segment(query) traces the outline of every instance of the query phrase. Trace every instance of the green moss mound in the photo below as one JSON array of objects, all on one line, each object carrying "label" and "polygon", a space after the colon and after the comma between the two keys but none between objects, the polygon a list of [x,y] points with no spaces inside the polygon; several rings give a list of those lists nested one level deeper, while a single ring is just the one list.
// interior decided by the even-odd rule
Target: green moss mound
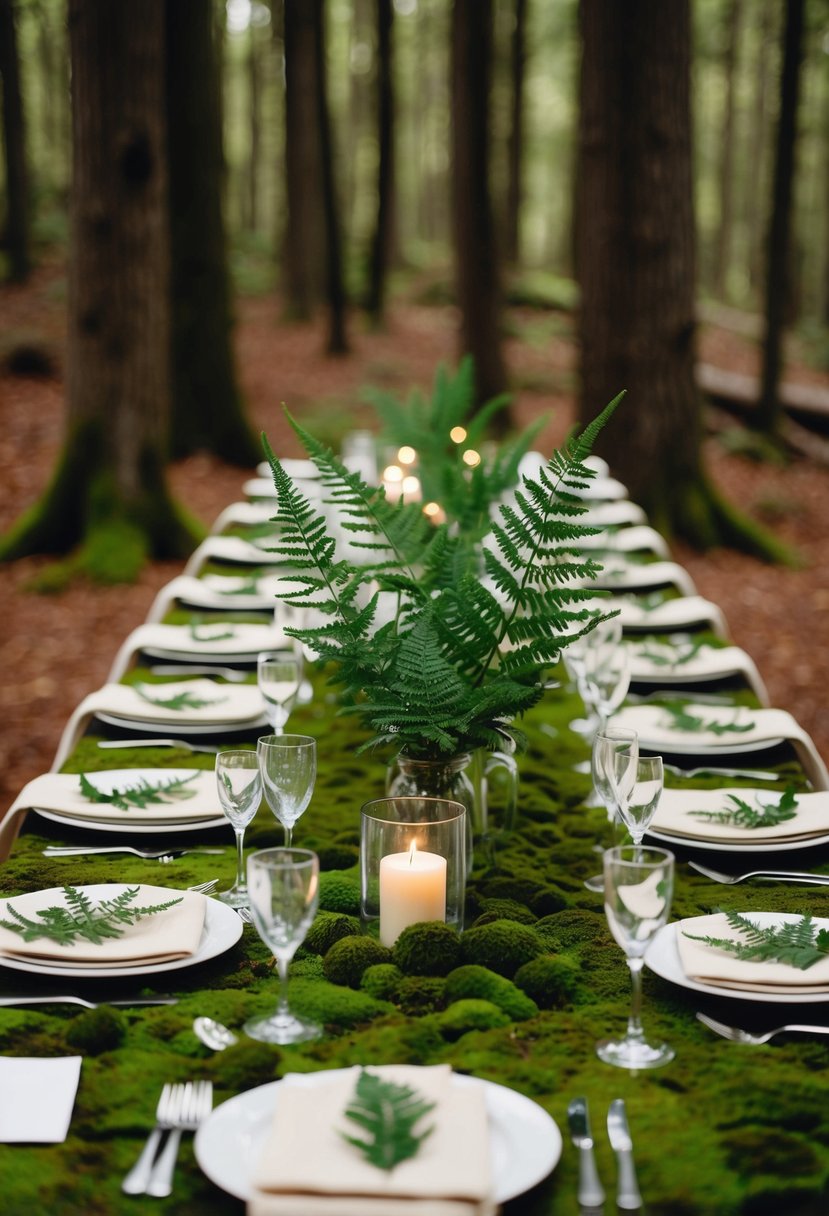
[{"label": "green moss mound", "polygon": [[372,937],[352,935],[341,938],[332,945],[324,957],[323,970],[325,977],[334,984],[343,985],[354,989],[359,988],[363,974],[368,967],[380,963],[388,963],[392,961],[391,951]]},{"label": "green moss mound", "polygon": [[360,892],[359,881],[355,876],[336,870],[320,873],[319,880],[319,910],[342,913],[347,915],[360,916]]},{"label": "green moss mound", "polygon": [[569,909],[543,917],[534,926],[535,931],[552,951],[562,951],[574,946],[579,946],[605,938],[607,931],[603,915],[599,912],[592,912],[579,909]]},{"label": "green moss mound", "polygon": [[562,955],[542,955],[521,966],[516,973],[514,981],[516,986],[542,1009],[556,1009],[571,1005],[578,996],[582,981],[580,967],[575,960]]},{"label": "green moss mound", "polygon": [[96,1009],[86,1010],[73,1020],[67,1029],[65,1037],[68,1045],[90,1056],[95,1056],[115,1049],[123,1043],[126,1037],[127,1023],[125,1016],[120,1010],[104,1005]]},{"label": "green moss mound", "polygon": [[376,999],[395,1001],[403,975],[400,969],[392,963],[379,963],[370,966],[364,971],[360,983],[360,988]]},{"label": "green moss mound", "polygon": [[323,871],[348,870],[357,864],[359,860],[359,847],[349,844],[332,844],[328,846],[317,847],[316,851],[319,858],[320,869]]},{"label": "green moss mound", "polygon": [[442,1036],[450,1040],[454,1040],[471,1031],[483,1031],[500,1028],[510,1024],[511,1019],[504,1011],[489,1001],[480,999],[465,999],[453,1003],[442,1013],[436,1016]]},{"label": "green moss mound", "polygon": [[291,1007],[299,1016],[321,1025],[330,1031],[351,1028],[393,1011],[393,1006],[376,1000],[366,993],[324,981],[299,979],[291,984]]},{"label": "green moss mound", "polygon": [[325,955],[333,944],[344,937],[358,935],[361,929],[359,918],[341,913],[325,911],[319,911],[303,943],[306,949],[314,954]]},{"label": "green moss mound", "polygon": [[444,1009],[446,1005],[446,981],[443,977],[414,975],[403,977],[399,985],[396,1002],[403,1013],[409,1016],[421,1016]]},{"label": "green moss mound", "polygon": [[318,954],[307,953],[302,956],[293,960],[290,967],[290,974],[292,978],[297,977],[320,979],[324,978],[323,967],[323,960]]},{"label": "green moss mound", "polygon": [[461,947],[459,935],[452,927],[440,922],[419,922],[406,928],[401,934],[393,948],[393,960],[403,972],[410,975],[422,975],[445,976],[458,965],[461,959]]},{"label": "green moss mound", "polygon": [[450,1004],[465,999],[478,999],[487,1001],[501,1009],[513,1021],[523,1020],[538,1014],[538,1007],[530,995],[522,991],[511,981],[482,966],[467,964],[452,971],[446,979],[446,996]]},{"label": "green moss mound", "polygon": [[507,919],[526,924],[533,924],[538,918],[527,905],[511,899],[485,899],[482,911],[471,927],[476,927],[482,924],[487,924],[499,919]]},{"label": "green moss mound", "polygon": [[239,1042],[214,1056],[214,1074],[216,1082],[223,1088],[233,1092],[239,1092],[275,1079],[281,1057],[281,1051],[274,1046],[241,1038]]},{"label": "green moss mound", "polygon": [[544,953],[544,944],[534,928],[509,920],[502,919],[466,931],[461,938],[463,961],[483,966],[511,980],[520,966]]}]

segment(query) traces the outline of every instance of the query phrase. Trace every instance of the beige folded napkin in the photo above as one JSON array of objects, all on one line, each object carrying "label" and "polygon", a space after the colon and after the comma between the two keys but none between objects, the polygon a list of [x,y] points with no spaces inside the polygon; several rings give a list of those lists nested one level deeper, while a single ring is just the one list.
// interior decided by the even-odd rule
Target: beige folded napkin
[{"label": "beige folded napkin", "polygon": [[[680,921],[677,926],[677,946],[682,968],[688,978],[711,986],[778,995],[829,994],[829,956],[805,970],[783,963],[741,960],[726,950],[690,938],[685,934],[743,941],[743,936],[731,927],[722,912]],[[747,918],[763,925],[797,919],[793,915],[752,913],[744,913]],[[829,927],[829,921],[819,921],[821,927]]]},{"label": "beige folded napkin", "polygon": [[204,565],[213,560],[258,566],[283,564],[283,560],[278,554],[260,549],[240,536],[208,536],[192,553],[185,566],[184,573],[188,575],[197,575]]},{"label": "beige folded napkin", "polygon": [[751,726],[747,731],[718,733],[709,730],[689,731],[676,728],[670,715],[662,706],[646,704],[625,707],[613,716],[613,725],[628,727],[637,731],[640,746],[653,750],[729,755],[751,744],[773,744],[781,740],[791,742],[799,760],[815,789],[829,790],[829,773],[811,738],[788,711],[776,709],[749,709],[744,707],[718,706],[691,703],[683,707],[688,714],[703,719],[705,723],[732,724]]},{"label": "beige folded napkin", "polygon": [[454,1081],[449,1066],[419,1067],[402,1065],[377,1067],[370,1070],[396,1083],[409,1085],[437,1105],[423,1120],[422,1127],[435,1127],[416,1155],[386,1172],[372,1165],[338,1133],[361,1134],[358,1127],[343,1116],[359,1077],[359,1068],[340,1071],[328,1078],[287,1076],[281,1084],[271,1131],[254,1177],[254,1193],[248,1203],[248,1216],[489,1216],[493,1211],[487,1118],[483,1088]]},{"label": "beige folded napkin", "polygon": [[24,810],[41,809],[74,820],[87,821],[91,823],[157,825],[162,829],[165,824],[208,821],[223,817],[217,793],[215,774],[211,771],[151,769],[117,770],[117,778],[106,772],[94,772],[85,775],[91,784],[105,793],[139,786],[142,781],[155,786],[176,777],[186,781],[182,788],[190,793],[180,798],[170,794],[164,802],[152,802],[143,807],[133,806],[121,809],[109,802],[95,802],[82,793],[79,774],[45,773],[27,783],[6,814],[12,815]]},{"label": "beige folded napkin", "polygon": [[147,615],[147,623],[161,622],[172,606],[178,602],[197,608],[212,608],[230,611],[274,610],[277,595],[282,585],[278,576],[269,577],[264,576],[257,579],[254,586],[250,577],[210,575],[199,578],[189,575],[179,575],[160,589]]},{"label": "beige folded napkin", "polygon": [[142,650],[174,655],[246,657],[273,648],[278,639],[273,625],[218,621],[196,627],[158,623],[143,624],[131,632],[122,644],[113,662],[108,679],[113,682],[118,680],[128,668],[132,659]]},{"label": "beige folded napkin", "polygon": [[[81,940],[64,945],[42,937],[27,942],[18,934],[0,925],[0,955],[13,958],[91,967],[137,966],[172,961],[188,957],[195,953],[201,940],[207,906],[205,897],[200,893],[135,883],[140,888],[130,907],[156,906],[174,900],[180,901],[168,909],[143,918],[132,925],[123,925],[123,936],[96,944]],[[33,892],[0,901],[0,920],[9,919],[7,908],[12,907],[25,917],[35,919],[37,911],[54,906],[67,906],[63,887]],[[127,889],[127,884],[98,884],[78,887],[97,905],[103,899],[113,899]]]},{"label": "beige folded napkin", "polygon": [[688,653],[687,646],[681,647],[653,640],[635,640],[627,643],[631,657],[631,681],[638,682],[657,683],[663,681],[671,684],[686,681],[691,683],[738,675],[742,676],[764,706],[768,704],[767,690],[754,662],[744,650],[735,646],[721,647],[703,646],[683,662],[683,655]]},{"label": "beige folded napkin", "polygon": [[719,823],[694,815],[694,811],[725,812],[736,809],[728,795],[733,795],[757,809],[780,798],[780,792],[749,788],[732,788],[715,790],[664,789],[651,825],[657,831],[690,839],[740,843],[757,843],[772,842],[780,844],[829,834],[829,792],[798,793],[793,818],[771,826],[752,828],[726,823]]},{"label": "beige folded napkin", "polygon": [[602,561],[603,568],[594,579],[573,580],[571,585],[618,591],[622,590],[645,589],[668,585],[676,587],[682,595],[696,595],[696,587],[689,573],[679,564],[671,561],[661,560],[645,563],[636,563],[626,560],[622,554],[615,554]]},{"label": "beige folded napkin", "polygon": [[[579,545],[582,549],[589,550],[598,549],[622,553],[647,552],[663,558],[669,558],[669,549],[663,537],[654,529],[646,525],[632,525],[613,532],[604,530],[579,538]],[[590,526],[598,526],[582,517],[577,521],[582,524],[588,522]]]},{"label": "beige folded napkin", "polygon": [[607,595],[583,602],[580,607],[597,610],[603,613],[617,612],[624,631],[646,629],[655,633],[703,625],[724,638],[728,632],[724,616],[718,606],[698,595],[685,595],[667,599],[653,607],[649,607],[632,597]]},{"label": "beige folded napkin", "polygon": [[[256,686],[221,684],[209,679],[194,679],[158,684],[140,685],[143,697],[132,686],[110,682],[87,696],[74,710],[64,729],[52,766],[53,771],[60,768],[83,733],[92,717],[99,713],[125,720],[157,724],[162,728],[166,725],[230,727],[256,725],[264,721],[265,702]],[[174,709],[157,704],[157,700],[172,698],[181,693],[189,693],[193,699],[205,701],[203,706]]]}]

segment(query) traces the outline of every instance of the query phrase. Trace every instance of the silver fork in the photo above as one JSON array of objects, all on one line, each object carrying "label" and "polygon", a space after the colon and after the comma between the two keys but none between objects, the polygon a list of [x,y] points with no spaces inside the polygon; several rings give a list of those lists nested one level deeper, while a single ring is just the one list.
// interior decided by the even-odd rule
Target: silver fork
[{"label": "silver fork", "polygon": [[170,1120],[176,1116],[181,1107],[184,1086],[167,1083],[163,1086],[156,1111],[156,1123],[148,1138],[136,1164],[122,1181],[121,1188],[124,1193],[133,1195],[144,1193],[149,1180],[159,1143],[165,1130],[171,1126]]},{"label": "silver fork", "polygon": [[786,1032],[811,1033],[822,1035],[829,1035],[829,1026],[823,1025],[788,1024],[771,1030],[762,1034],[750,1033],[739,1028],[726,1025],[715,1020],[697,1011],[696,1018],[713,1031],[730,1041],[753,1045],[763,1045],[779,1034]]},{"label": "silver fork", "polygon": [[51,1004],[73,1004],[89,1009],[97,1009],[101,1005],[105,1004],[118,1007],[175,1005],[179,998],[172,996],[162,996],[103,1001],[98,1003],[73,995],[25,995],[21,996],[0,997],[0,1007],[20,1005]]},{"label": "silver fork", "polygon": [[141,850],[131,846],[94,846],[90,847],[80,846],[47,846],[42,852],[45,857],[79,856],[83,855],[128,853],[146,860],[156,860],[163,863],[167,863],[177,858],[190,854],[224,855],[224,849],[203,847],[159,850]]},{"label": "silver fork", "polygon": [[171,1194],[173,1177],[182,1131],[195,1131],[212,1109],[212,1083],[208,1081],[187,1083],[185,1096],[181,1107],[173,1121],[172,1127],[166,1143],[152,1171],[145,1193],[154,1197],[164,1197]]},{"label": "silver fork", "polygon": [[107,740],[99,741],[97,747],[104,749],[130,749],[138,747],[174,747],[185,751],[206,753],[215,755],[221,748],[217,745],[195,744],[183,739],[163,738],[138,738],[127,740]]},{"label": "silver fork", "polygon": [[728,885],[731,885],[754,878],[815,885],[829,885],[829,875],[815,874],[806,872],[763,870],[752,871],[737,875],[730,875],[707,868],[691,860],[688,866],[709,879]]}]

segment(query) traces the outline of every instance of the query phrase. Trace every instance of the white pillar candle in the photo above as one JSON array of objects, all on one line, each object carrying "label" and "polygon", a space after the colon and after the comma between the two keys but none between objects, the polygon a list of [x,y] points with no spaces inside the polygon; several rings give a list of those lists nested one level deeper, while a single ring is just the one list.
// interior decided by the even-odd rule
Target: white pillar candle
[{"label": "white pillar candle", "polygon": [[446,882],[447,866],[446,859],[436,854],[417,850],[415,842],[407,852],[391,854],[381,858],[379,874],[380,942],[390,948],[407,926],[422,921],[446,921]]}]

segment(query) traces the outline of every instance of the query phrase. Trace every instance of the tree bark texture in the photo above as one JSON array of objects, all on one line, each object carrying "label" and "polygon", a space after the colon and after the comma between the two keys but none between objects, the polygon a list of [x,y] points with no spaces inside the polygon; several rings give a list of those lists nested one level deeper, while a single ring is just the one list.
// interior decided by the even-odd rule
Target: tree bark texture
[{"label": "tree bark texture", "polygon": [[754,426],[768,435],[776,435],[782,412],[778,394],[782,365],[782,345],[787,307],[787,298],[791,285],[791,220],[797,134],[797,116],[803,43],[804,0],[786,0],[784,44],[771,211],[766,254],[765,330],[760,396],[757,406],[751,417]]},{"label": "tree bark texture", "polygon": [[169,151],[169,193],[172,323],[172,401],[170,431],[171,456],[180,457],[201,449],[211,451],[228,461],[248,466],[256,463],[260,451],[244,420],[232,347],[232,308],[221,197],[223,155],[219,97],[220,79],[211,0],[166,0],[166,69],[165,102]]},{"label": "tree bark texture", "polygon": [[320,159],[325,242],[326,292],[329,314],[329,329],[326,352],[333,355],[345,354],[348,349],[345,324],[346,297],[343,278],[340,221],[334,167],[334,150],[330,116],[327,99],[325,41],[325,0],[308,0],[314,11],[315,84],[317,133]]},{"label": "tree bark texture", "polygon": [[582,421],[590,420],[622,388],[629,393],[597,446],[610,458],[613,470],[659,526],[687,533],[695,528],[689,516],[700,480],[700,410],[694,378],[695,257],[692,200],[689,77],[690,35],[688,0],[629,0],[623,5],[594,0],[581,0],[580,19],[583,42],[577,197],[577,258],[582,297],[580,320]]},{"label": "tree bark texture", "polygon": [[522,181],[524,138],[524,84],[526,64],[526,24],[527,0],[514,0],[514,21],[510,45],[511,109],[507,151],[507,187],[505,233],[505,258],[514,265],[520,260],[520,218],[522,198]]},{"label": "tree bark texture", "polygon": [[[507,376],[502,351],[500,324],[501,289],[489,176],[489,95],[492,55],[492,0],[453,0],[451,41],[452,119],[452,158],[451,169],[457,300],[460,311],[460,354],[471,354],[475,363],[476,394],[478,405],[506,390]],[[506,410],[495,416],[500,427],[509,424]]]},{"label": "tree bark texture", "polygon": [[376,88],[377,98],[377,130],[378,152],[376,188],[376,216],[369,261],[369,275],[366,308],[375,324],[381,323],[384,311],[386,282],[392,237],[395,176],[394,147],[394,94],[393,71],[393,0],[376,0],[377,56]]},{"label": "tree bark texture", "polygon": [[728,285],[733,233],[734,163],[734,148],[738,46],[742,20],[742,0],[731,0],[727,16],[727,38],[723,63],[725,82],[725,109],[723,120],[719,170],[720,204],[719,228],[715,245],[714,285],[718,298],[725,300],[728,296]]},{"label": "tree bark texture", "polygon": [[14,0],[0,0],[0,76],[2,80],[2,99],[6,189],[5,242],[9,260],[9,279],[20,282],[26,279],[31,268],[28,226],[28,189],[25,144],[24,108],[21,87]]},{"label": "tree bark texture", "polygon": [[284,0],[283,29],[285,72],[285,187],[287,211],[282,243],[283,251],[285,306],[289,316],[300,320],[310,318],[314,307],[326,294],[325,225],[322,198],[322,173],[317,114],[316,53],[315,24],[318,0]]}]

